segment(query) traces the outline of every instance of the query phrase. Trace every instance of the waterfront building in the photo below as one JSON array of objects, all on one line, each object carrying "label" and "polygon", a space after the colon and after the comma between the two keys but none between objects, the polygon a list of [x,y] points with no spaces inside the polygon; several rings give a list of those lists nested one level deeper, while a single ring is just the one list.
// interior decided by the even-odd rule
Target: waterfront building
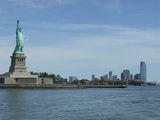
[{"label": "waterfront building", "polygon": [[146,65],[144,61],[141,61],[140,64],[140,79],[141,81],[146,82],[147,80],[147,74]]},{"label": "waterfront building", "polygon": [[92,81],[95,81],[95,74],[92,74]]},{"label": "waterfront building", "polygon": [[112,80],[112,71],[109,71],[109,80]]},{"label": "waterfront building", "polygon": [[133,80],[133,74],[130,74],[130,80]]},{"label": "waterfront building", "polygon": [[77,81],[79,79],[75,76],[69,76],[69,82]]},{"label": "waterfront building", "polygon": [[95,78],[94,82],[95,81],[99,81],[100,79],[96,77]]},{"label": "waterfront building", "polygon": [[121,80],[124,80],[124,73],[122,71],[121,76]]},{"label": "waterfront building", "polygon": [[101,75],[100,80],[108,80],[108,74],[102,76]]},{"label": "waterfront building", "polygon": [[63,83],[67,83],[68,81],[68,79],[67,78],[63,78],[61,82]]},{"label": "waterfront building", "polygon": [[117,75],[113,75],[112,78],[112,80],[117,80],[117,78],[118,80]]},{"label": "waterfront building", "polygon": [[130,79],[130,71],[128,70],[123,70],[123,73],[121,73],[121,80],[122,80],[126,81]]},{"label": "waterfront building", "polygon": [[135,74],[134,77],[135,80],[140,80],[140,74]]}]

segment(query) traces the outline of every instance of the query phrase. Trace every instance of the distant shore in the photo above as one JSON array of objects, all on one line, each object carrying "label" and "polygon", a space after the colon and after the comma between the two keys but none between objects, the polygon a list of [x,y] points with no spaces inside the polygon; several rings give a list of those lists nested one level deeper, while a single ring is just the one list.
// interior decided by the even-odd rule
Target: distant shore
[{"label": "distant shore", "polygon": [[0,84],[0,89],[15,88],[19,89],[17,88],[24,89],[82,89],[86,87],[75,85],[62,85],[58,84],[52,85],[46,85],[48,84],[43,85],[35,84],[36,85],[32,84]]},{"label": "distant shore", "polygon": [[61,84],[47,85],[48,84],[44,85],[39,85],[35,84],[37,85],[31,84],[0,84],[0,89],[14,88],[27,89],[78,89],[93,88],[127,88],[127,86],[125,85],[65,85]]},{"label": "distant shore", "polygon": [[83,85],[84,87],[89,88],[127,88],[127,85]]}]

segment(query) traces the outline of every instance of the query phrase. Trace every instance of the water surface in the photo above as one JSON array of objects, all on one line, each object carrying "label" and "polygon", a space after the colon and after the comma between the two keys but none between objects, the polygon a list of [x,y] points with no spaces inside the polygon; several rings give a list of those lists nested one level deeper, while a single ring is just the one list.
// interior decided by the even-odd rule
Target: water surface
[{"label": "water surface", "polygon": [[70,90],[52,90],[36,89],[38,90],[32,89],[0,89],[0,120],[160,120],[160,87],[130,87],[128,88],[102,88]]}]

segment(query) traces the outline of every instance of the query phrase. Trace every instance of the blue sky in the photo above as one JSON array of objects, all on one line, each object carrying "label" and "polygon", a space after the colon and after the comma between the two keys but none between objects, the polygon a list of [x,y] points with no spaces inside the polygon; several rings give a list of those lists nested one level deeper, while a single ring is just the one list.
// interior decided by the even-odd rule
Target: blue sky
[{"label": "blue sky", "polygon": [[119,76],[123,69],[129,69],[132,74],[139,73],[139,67],[140,61],[145,61],[147,65],[148,81],[159,80],[160,58],[159,54],[160,52],[160,13],[159,15],[160,7],[160,0],[24,0],[0,0],[0,60],[0,72],[3,73],[8,71],[10,63],[9,57],[12,53],[15,46],[15,38],[16,20],[19,19],[24,33],[27,38],[25,42],[25,53],[27,56],[27,62],[28,70],[40,72],[45,71],[51,73],[59,74],[63,77],[76,76],[79,78],[86,78],[91,79],[91,75],[94,74],[98,77],[107,73],[111,70]]}]

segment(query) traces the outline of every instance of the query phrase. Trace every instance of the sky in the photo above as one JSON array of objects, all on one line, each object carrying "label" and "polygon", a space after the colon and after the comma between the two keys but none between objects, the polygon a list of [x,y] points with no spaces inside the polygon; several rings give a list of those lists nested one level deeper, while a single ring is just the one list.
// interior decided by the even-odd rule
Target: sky
[{"label": "sky", "polygon": [[23,33],[26,37],[24,50],[27,57],[27,65],[28,71],[41,72],[45,72],[59,74],[66,79],[70,76],[76,76],[80,79],[84,78],[91,79],[91,75],[94,74],[98,77],[112,71],[114,75],[118,75],[119,78],[121,73],[124,69],[129,69],[132,74],[139,73],[140,65],[140,61],[145,61],[147,65],[147,81],[156,81],[160,82],[159,76],[160,62],[160,7],[160,0],[0,0],[0,74],[8,71],[10,64],[10,57],[12,54],[15,46],[16,38],[15,40],[16,20],[20,20],[20,24]]}]

